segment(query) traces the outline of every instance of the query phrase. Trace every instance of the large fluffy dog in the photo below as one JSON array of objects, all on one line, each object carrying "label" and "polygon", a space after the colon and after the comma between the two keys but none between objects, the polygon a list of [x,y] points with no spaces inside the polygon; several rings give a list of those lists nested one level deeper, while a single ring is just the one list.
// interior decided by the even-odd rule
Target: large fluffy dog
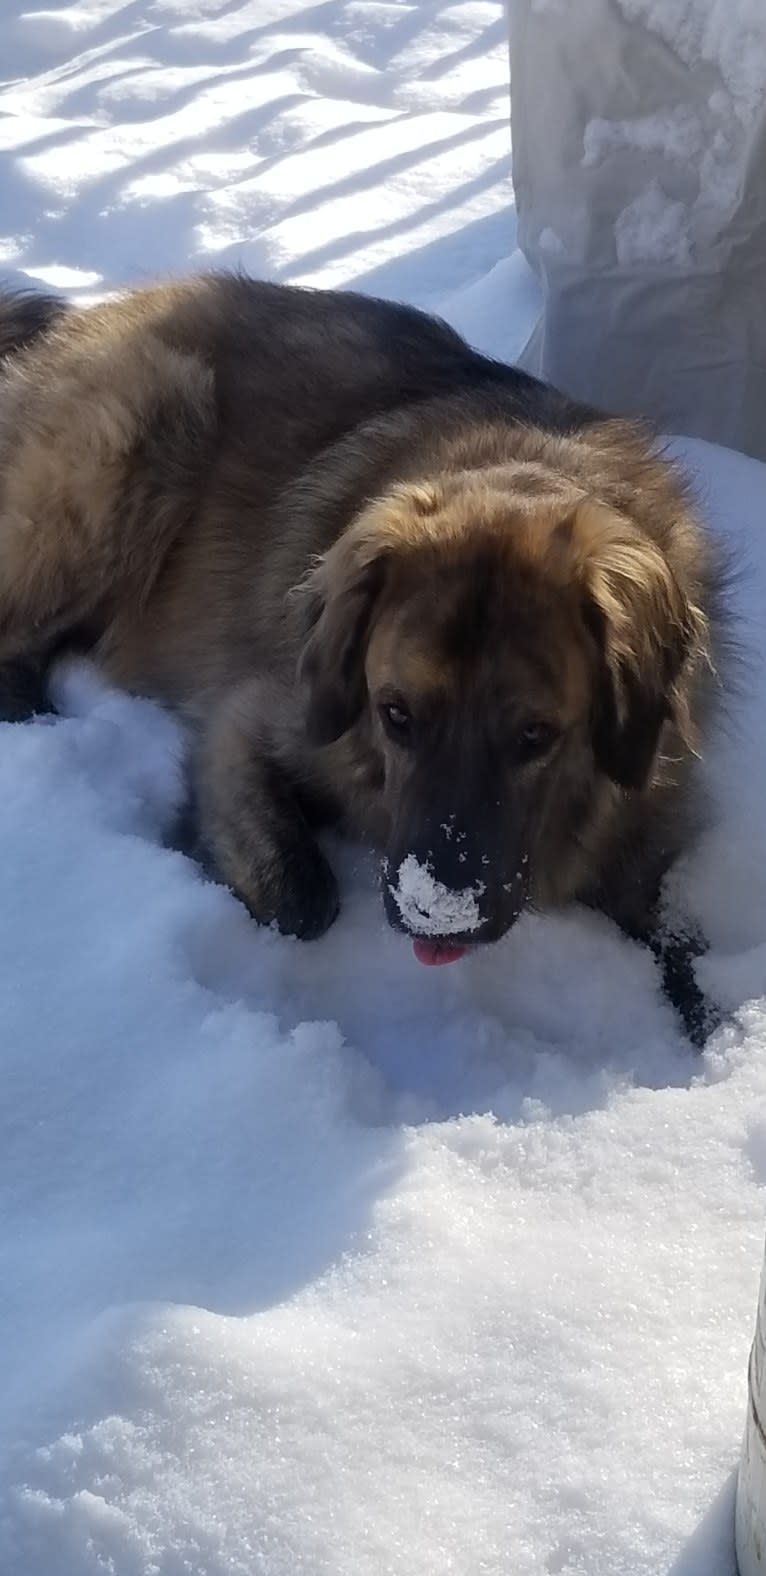
[{"label": "large fluffy dog", "polygon": [[348,294],[296,291],[227,275],[143,291],[77,314],[46,298],[2,297],[0,314],[0,660],[42,660],[62,640],[87,641],[116,682],[174,705],[196,728],[195,786],[201,845],[256,918],[308,939],[322,934],[338,913],[337,886],[314,832],[331,820],[381,849],[386,912],[430,961],[503,935],[524,907],[580,899],[603,908],[631,933],[649,935],[661,877],[695,825],[694,758],[715,689],[719,570],[677,474],[638,428],[599,417],[514,370],[476,355],[447,327],[415,311]]}]

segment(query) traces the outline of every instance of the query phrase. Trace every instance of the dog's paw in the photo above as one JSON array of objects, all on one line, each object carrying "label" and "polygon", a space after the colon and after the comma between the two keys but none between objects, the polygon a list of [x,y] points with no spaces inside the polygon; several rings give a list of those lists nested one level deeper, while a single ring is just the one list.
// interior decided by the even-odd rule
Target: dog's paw
[{"label": "dog's paw", "polygon": [[298,860],[285,871],[277,908],[274,918],[278,929],[285,935],[308,941],[317,939],[329,929],[338,916],[340,905],[338,885],[334,874],[318,845],[312,844],[303,849]]},{"label": "dog's paw", "polygon": [[338,885],[333,871],[316,843],[307,842],[254,879],[235,886],[235,890],[258,923],[275,926],[282,935],[308,941],[319,939],[331,926],[339,914],[340,902]]}]

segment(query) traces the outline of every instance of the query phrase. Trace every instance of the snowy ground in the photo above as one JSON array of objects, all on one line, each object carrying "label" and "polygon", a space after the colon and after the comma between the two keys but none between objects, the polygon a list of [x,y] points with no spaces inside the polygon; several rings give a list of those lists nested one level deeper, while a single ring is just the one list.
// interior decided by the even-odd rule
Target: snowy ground
[{"label": "snowy ground", "polygon": [[[507,44],[499,0],[418,0],[322,0],[313,6],[287,0],[81,0],[49,10],[25,11],[19,0],[3,0],[1,72],[12,78],[0,92],[0,264],[82,297],[117,283],[198,265],[241,264],[254,273],[292,282],[355,286],[433,307],[460,293],[451,314],[475,334],[477,324],[497,335],[496,352],[513,354],[535,307],[529,276],[519,256],[513,258],[514,228],[511,207]],[[507,300],[508,281],[518,279],[519,304],[513,329],[494,305]],[[470,286],[485,280],[478,300]]]},{"label": "snowy ground", "polygon": [[[730,1576],[733,1487],[760,1260],[766,1177],[766,683],[757,646],[766,587],[765,468],[698,444],[684,445],[709,516],[739,544],[747,568],[737,592],[750,660],[736,726],[718,741],[709,766],[718,822],[679,880],[714,942],[705,981],[737,1014],[700,1059],[682,1042],[647,957],[594,916],[525,919],[502,946],[447,970],[423,971],[386,925],[365,859],[346,850],[346,906],[325,941],[306,948],[257,931],[234,900],[161,842],[180,789],[180,739],[154,707],[102,692],[77,669],[59,680],[65,720],[0,729],[0,1062],[4,1092],[0,1152],[0,1573],[4,1576],[678,1576]],[[499,4],[352,0],[199,0],[194,4],[92,0],[32,14],[5,0],[0,104],[0,255],[8,269],[83,296],[192,262],[235,261],[278,278],[356,284],[442,308],[484,348],[512,355],[530,325],[535,299],[514,244],[509,206],[505,42]]]}]

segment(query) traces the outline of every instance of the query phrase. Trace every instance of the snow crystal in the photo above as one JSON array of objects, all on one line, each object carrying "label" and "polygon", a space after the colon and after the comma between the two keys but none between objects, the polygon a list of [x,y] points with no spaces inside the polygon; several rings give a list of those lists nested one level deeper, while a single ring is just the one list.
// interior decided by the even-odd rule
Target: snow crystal
[{"label": "snow crystal", "polygon": [[475,931],[482,924],[478,900],[485,890],[485,883],[478,882],[471,886],[457,890],[447,886],[435,878],[429,865],[422,865],[412,853],[402,861],[391,891],[403,921],[410,930],[421,935],[441,937]]}]

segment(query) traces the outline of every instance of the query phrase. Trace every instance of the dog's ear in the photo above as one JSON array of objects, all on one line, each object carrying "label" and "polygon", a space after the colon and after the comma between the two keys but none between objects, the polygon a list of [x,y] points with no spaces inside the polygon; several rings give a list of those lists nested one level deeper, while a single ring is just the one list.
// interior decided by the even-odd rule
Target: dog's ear
[{"label": "dog's ear", "polygon": [[350,527],[326,553],[299,588],[304,618],[304,640],[299,659],[299,678],[307,694],[306,728],[311,743],[326,745],[339,738],[357,720],[365,701],[364,659],[373,607],[382,587],[387,547],[372,529],[360,522]]},{"label": "dog's ear", "polygon": [[584,598],[585,617],[598,645],[599,670],[592,726],[594,754],[598,768],[623,788],[640,789],[647,785],[656,758],[663,724],[671,717],[691,745],[690,727],[683,675],[692,657],[706,650],[707,625],[703,614],[684,594],[660,546],[628,519],[601,503],[589,501],[579,506],[567,524]]}]

